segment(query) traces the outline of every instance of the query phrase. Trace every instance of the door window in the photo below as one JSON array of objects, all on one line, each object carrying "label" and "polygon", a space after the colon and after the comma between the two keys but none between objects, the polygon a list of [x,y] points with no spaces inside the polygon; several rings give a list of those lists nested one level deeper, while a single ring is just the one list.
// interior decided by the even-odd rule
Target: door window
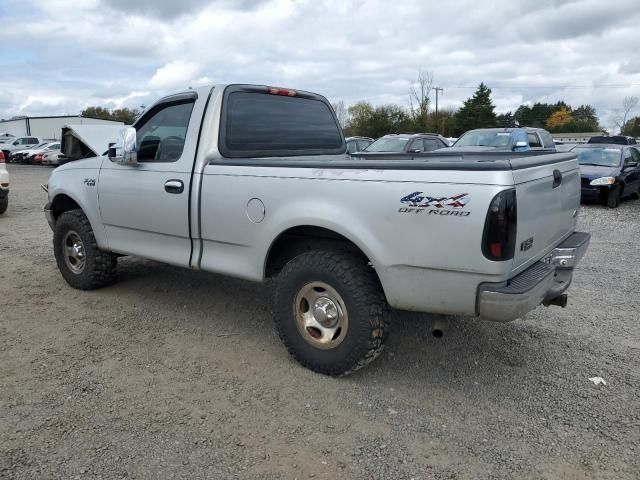
[{"label": "door window", "polygon": [[371,141],[367,140],[358,140],[358,151],[362,151],[372,143]]},{"label": "door window", "polygon": [[349,153],[354,153],[358,151],[357,144],[358,143],[354,140],[347,142],[347,149]]},{"label": "door window", "polygon": [[136,125],[137,131],[137,162],[152,162],[165,163],[176,162],[181,156],[184,149],[185,140],[191,115],[194,105],[193,101],[161,105],[157,109],[153,109],[147,117],[143,119],[141,125]]},{"label": "door window", "polygon": [[424,151],[428,152],[436,150],[445,147],[445,145],[438,139],[432,138],[434,139],[429,139],[425,138],[423,140],[425,147]]},{"label": "door window", "polygon": [[529,147],[532,148],[542,148],[542,145],[539,138],[537,134],[532,132],[533,133],[528,133],[528,137]]},{"label": "door window", "polygon": [[632,149],[630,148],[625,148],[624,153],[624,164],[632,163],[633,162]]},{"label": "door window", "polygon": [[409,149],[410,152],[424,152],[425,150],[424,146],[423,139],[419,138],[420,139],[415,139],[412,143]]},{"label": "door window", "polygon": [[632,160],[632,161],[640,164],[640,152],[635,148],[631,148]]}]

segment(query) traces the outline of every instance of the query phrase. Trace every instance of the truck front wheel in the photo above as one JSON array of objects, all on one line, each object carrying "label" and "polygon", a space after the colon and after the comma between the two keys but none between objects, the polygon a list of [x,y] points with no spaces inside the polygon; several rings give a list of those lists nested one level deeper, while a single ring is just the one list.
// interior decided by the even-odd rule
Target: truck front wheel
[{"label": "truck front wheel", "polygon": [[9,201],[8,195],[4,196],[6,197],[0,197],[0,214],[2,214],[7,210]]},{"label": "truck front wheel", "polygon": [[81,210],[71,210],[62,214],[56,221],[53,239],[54,253],[59,270],[67,283],[74,288],[82,290],[89,290],[98,288],[107,284],[112,281],[117,264],[117,257],[113,254],[99,249],[89,221]]},{"label": "truck front wheel", "polygon": [[274,316],[279,335],[291,355],[304,366],[319,373],[335,376],[349,374],[371,362],[382,352],[389,323],[389,308],[374,270],[366,260],[348,252],[324,250],[312,250],[295,257],[287,263],[276,279],[274,294]]}]

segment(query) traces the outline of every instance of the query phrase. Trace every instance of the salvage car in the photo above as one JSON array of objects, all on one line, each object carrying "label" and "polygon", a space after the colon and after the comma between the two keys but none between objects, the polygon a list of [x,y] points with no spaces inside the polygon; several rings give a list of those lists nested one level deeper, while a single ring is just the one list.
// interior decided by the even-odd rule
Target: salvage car
[{"label": "salvage car", "polygon": [[355,153],[363,150],[368,147],[372,142],[373,144],[374,139],[367,137],[357,136],[352,137],[348,137],[345,139],[348,153]]},{"label": "salvage car", "polygon": [[30,136],[25,136],[23,137],[18,137],[14,139],[10,142],[4,143],[0,147],[4,154],[6,162],[10,154],[14,151],[19,150],[36,145],[42,143],[42,139],[38,137]]},{"label": "salvage car", "polygon": [[5,164],[5,160],[4,153],[0,150],[0,214],[4,214],[8,207],[9,197],[9,191],[10,187],[9,174],[6,168]]},{"label": "salvage car", "polygon": [[65,156],[58,150],[54,150],[44,154],[41,161],[42,165],[46,165],[55,166],[59,165],[60,163],[64,163]]},{"label": "salvage car", "polygon": [[12,151],[8,156],[7,163],[21,163],[23,156],[27,154],[33,148],[39,146],[37,145],[29,145],[17,150]]},{"label": "salvage car", "polygon": [[637,143],[636,139],[633,137],[621,135],[614,136],[600,136],[592,137],[588,140],[587,144],[607,144],[630,145],[636,145]]},{"label": "salvage car", "polygon": [[425,133],[419,133],[417,134],[389,134],[379,138],[360,152],[357,152],[353,157],[362,158],[383,158],[391,154],[395,156],[401,154],[409,157],[421,153],[432,151],[450,146],[445,138],[437,134]]},{"label": "salvage car", "polygon": [[470,130],[461,136],[451,148],[451,151],[479,151],[483,150],[502,151],[556,151],[555,143],[550,133],[543,129],[538,128],[520,127],[515,128],[491,128]]},{"label": "salvage car", "polygon": [[22,162],[29,164],[41,164],[44,154],[53,151],[60,151],[60,142],[51,142],[39,147],[35,147],[27,152],[23,156]]},{"label": "salvage car", "polygon": [[431,152],[415,158],[400,154],[394,159],[354,158],[346,154],[345,138],[330,103],[322,96],[304,91],[256,85],[218,85],[187,90],[158,100],[130,128],[125,128],[107,155],[74,161],[54,169],[45,187],[48,197],[44,212],[53,233],[53,253],[63,279],[75,289],[92,290],[113,281],[120,255],[134,255],[190,269],[216,272],[258,282],[273,278],[273,313],[278,334],[293,357],[303,365],[322,374],[343,375],[363,367],[381,353],[390,323],[390,308],[454,315],[468,315],[496,321],[513,321],[541,304],[565,307],[574,269],[586,251],[591,235],[575,231],[580,200],[579,166],[575,153],[483,152],[468,154]]},{"label": "salvage car", "polygon": [[635,147],[625,145],[592,143],[574,147],[573,152],[577,154],[581,176],[581,195],[583,200],[600,202],[611,208],[617,208],[622,198],[631,196],[640,198],[640,151]]}]

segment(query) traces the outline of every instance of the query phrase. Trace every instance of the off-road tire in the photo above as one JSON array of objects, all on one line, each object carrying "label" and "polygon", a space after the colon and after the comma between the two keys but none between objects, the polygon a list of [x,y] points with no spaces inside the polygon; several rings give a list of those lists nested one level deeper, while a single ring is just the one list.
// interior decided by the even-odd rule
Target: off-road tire
[{"label": "off-road tire", "polygon": [[609,208],[617,208],[619,205],[621,200],[622,192],[620,185],[616,185],[609,191],[606,200],[606,206]]},{"label": "off-road tire", "polygon": [[[336,250],[311,250],[295,257],[286,264],[275,280],[274,297],[274,318],[279,336],[290,354],[302,365],[316,372],[332,376],[347,375],[365,366],[379,356],[383,350],[385,337],[389,327],[390,311],[376,273],[366,260],[353,253]],[[320,349],[307,342],[299,331],[296,322],[294,308],[295,299],[298,293],[303,287],[312,282],[323,282],[335,289],[342,298],[348,313],[348,329],[343,341],[335,348],[327,350]]]},{"label": "off-road tire", "polygon": [[[107,285],[113,280],[117,264],[117,256],[110,252],[106,252],[99,249],[89,221],[81,210],[71,210],[60,215],[56,222],[54,231],[53,240],[54,253],[58,267],[64,279],[71,287],[82,290],[91,290]],[[77,232],[84,246],[85,258],[85,265],[82,273],[74,273],[67,265],[64,258],[63,245],[63,237],[71,230]]]},{"label": "off-road tire", "polygon": [[3,198],[0,198],[0,214],[2,214],[7,210],[8,206],[9,199],[8,195]]}]

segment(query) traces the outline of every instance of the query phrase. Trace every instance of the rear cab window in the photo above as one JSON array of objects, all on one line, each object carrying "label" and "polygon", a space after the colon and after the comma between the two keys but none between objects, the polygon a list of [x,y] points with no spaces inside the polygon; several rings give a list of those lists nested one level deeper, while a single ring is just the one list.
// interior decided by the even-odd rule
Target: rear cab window
[{"label": "rear cab window", "polygon": [[[234,85],[226,88],[223,100],[219,145],[219,149],[224,157],[237,158],[343,154],[346,150],[345,141],[332,108],[323,97],[311,93],[265,87]],[[280,93],[268,93],[274,91]]]}]

